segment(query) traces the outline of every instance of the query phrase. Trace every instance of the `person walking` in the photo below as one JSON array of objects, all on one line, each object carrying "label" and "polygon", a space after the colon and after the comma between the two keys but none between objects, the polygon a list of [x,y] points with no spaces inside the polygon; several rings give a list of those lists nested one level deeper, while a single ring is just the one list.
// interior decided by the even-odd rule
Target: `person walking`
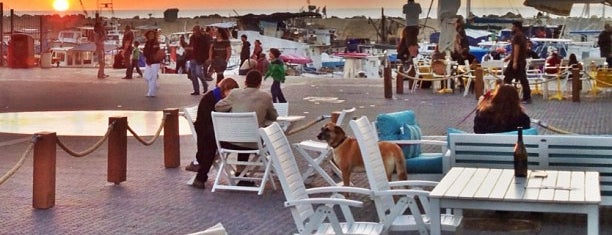
[{"label": "person walking", "polygon": [[240,63],[240,67],[242,66],[244,62],[248,60],[250,56],[250,48],[251,44],[250,43],[247,39],[247,35],[243,34],[242,33],[241,38],[242,46],[240,54],[240,58],[241,62]]},{"label": "person walking", "polygon": [[507,68],[504,72],[504,83],[511,84],[514,79],[518,80],[520,82],[522,89],[522,102],[525,104],[529,104],[532,102],[531,97],[531,92],[529,84],[526,73],[526,55],[527,53],[526,44],[527,39],[523,34],[522,22],[518,21],[512,22],[512,31],[513,35],[511,41],[512,46],[512,50],[510,55],[503,60],[508,62]]},{"label": "person walking", "polygon": [[103,79],[107,77],[109,76],[104,73],[105,66],[105,57],[104,40],[105,42],[107,32],[102,24],[102,19],[98,17],[97,16],[94,26],[94,40],[96,48],[96,54],[98,62],[98,71],[97,75],[98,79]]},{"label": "person walking", "polygon": [[203,70],[205,62],[208,60],[208,48],[205,47],[210,43],[205,42],[207,38],[203,35],[202,30],[199,25],[198,27],[197,25],[193,27],[193,34],[190,38],[189,46],[193,51],[192,58],[190,64],[191,82],[192,80],[193,91],[190,95],[200,95],[200,81],[202,84],[204,94],[208,89],[208,84],[206,83]]},{"label": "person walking", "polygon": [[160,47],[156,30],[149,30],[144,34],[147,40],[144,49],[143,53],[146,61],[146,65],[144,75],[144,77],[148,85],[148,89],[146,95],[148,97],[155,97],[157,92],[157,86],[158,72],[160,68],[160,64],[163,60],[165,53]]},{"label": "person walking", "polygon": [[271,88],[272,99],[274,103],[285,103],[287,102],[283,94],[281,87],[281,83],[284,83],[285,79],[285,70],[283,61],[280,58],[281,53],[279,49],[275,48],[271,48],[269,54],[270,59],[271,61],[268,69],[265,75],[264,80],[270,76],[273,78],[273,82]]},{"label": "person walking", "polygon": [[218,28],[216,33],[216,37],[210,47],[209,53],[210,53],[209,59],[211,60],[211,68],[217,75],[216,79],[218,84],[224,77],[224,72],[227,68],[228,63],[231,56],[231,45],[229,39],[229,33],[226,29]]},{"label": "person walking", "polygon": [[131,31],[131,26],[127,25],[124,30],[122,41],[122,48],[124,65],[126,66],[126,76],[122,78],[125,79],[132,79],[132,76],[131,76],[133,68],[132,69],[131,63],[132,61],[131,56],[133,53],[133,47],[132,47],[134,40],[135,37],[133,31]]},{"label": "person walking", "polygon": [[142,76],[143,78],[143,74],[140,68],[139,63],[140,54],[141,54],[139,47],[140,43],[138,41],[134,41],[134,44],[131,55],[131,61],[127,64],[127,68],[126,75],[125,79],[132,79],[133,71],[135,69],[141,78]]},{"label": "person walking", "polygon": [[403,5],[403,13],[406,17],[406,25],[405,29],[407,30],[407,35],[410,35],[407,39],[406,45],[411,45],[418,44],[418,39],[417,39],[419,32],[419,16],[422,12],[420,4],[415,2],[414,0],[408,0],[406,4]]},{"label": "person walking", "polygon": [[612,28],[609,24],[605,24],[604,29],[599,35],[598,38],[598,45],[600,49],[600,56],[604,58],[606,58],[606,62],[608,63],[608,67],[612,66],[612,53],[611,55],[612,42],[611,38],[612,34]]}]

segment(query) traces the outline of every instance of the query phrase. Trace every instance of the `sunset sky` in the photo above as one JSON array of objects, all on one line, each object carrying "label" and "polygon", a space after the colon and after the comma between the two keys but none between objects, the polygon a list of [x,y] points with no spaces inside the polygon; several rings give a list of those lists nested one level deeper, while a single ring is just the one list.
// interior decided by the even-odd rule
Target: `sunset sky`
[{"label": "sunset sky", "polygon": [[[296,10],[307,5],[308,0],[177,0],[173,1],[169,0],[150,0],[146,1],[124,0],[112,0],[115,10],[139,10],[177,8],[185,10],[190,9],[255,9],[263,8],[268,9]],[[333,8],[400,8],[407,1],[403,0],[310,0],[311,5],[323,6],[326,5],[328,9]],[[53,0],[0,0],[4,5],[4,9],[13,9],[25,11],[49,11],[53,9]],[[495,7],[499,7],[511,1],[514,6],[522,5],[522,0],[472,0],[474,6]],[[97,2],[111,2],[111,0],[81,0],[87,10],[97,9]],[[69,11],[78,11],[82,10],[79,0],[68,0],[70,5]],[[428,8],[430,0],[415,0],[420,3],[424,10]],[[437,0],[433,5],[437,7]]]}]

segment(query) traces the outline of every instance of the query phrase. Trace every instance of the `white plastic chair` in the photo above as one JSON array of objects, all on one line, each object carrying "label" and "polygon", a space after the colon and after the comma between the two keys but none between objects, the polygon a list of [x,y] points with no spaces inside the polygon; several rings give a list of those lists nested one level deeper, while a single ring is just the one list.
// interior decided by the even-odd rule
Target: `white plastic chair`
[{"label": "white plastic chair", "polygon": [[[309,177],[314,175],[315,171],[324,178],[325,181],[331,185],[338,185],[321,167],[322,164],[326,162],[331,166],[332,170],[337,176],[341,176],[341,171],[332,161],[330,157],[333,149],[325,142],[312,140],[305,140],[298,143],[292,144],[296,149],[304,158],[308,163],[308,168],[302,173],[302,177],[305,179],[304,183],[310,183],[312,179]],[[341,126],[347,114],[353,113],[356,109],[354,107],[349,109],[345,109],[341,111],[336,121],[336,125]],[[312,152],[317,155],[314,157],[308,152]]]},{"label": "white plastic chair", "polygon": [[[264,141],[277,175],[286,198],[284,205],[290,209],[299,234],[380,234],[383,229],[382,223],[368,222],[355,222],[349,206],[358,207],[363,206],[363,202],[345,199],[340,193],[360,193],[370,194],[369,190],[361,188],[336,186],[330,187],[321,187],[306,189],[294,156],[288,141],[282,129],[278,123],[274,123],[266,128],[260,128],[259,132],[261,137]],[[333,208],[339,206],[344,216],[344,222],[341,222]],[[320,194],[322,193],[332,193],[332,197],[310,197],[311,194]]]},{"label": "white plastic chair", "polygon": [[[273,105],[276,110],[278,114],[278,116],[289,116],[289,103],[273,103]],[[287,121],[278,121],[284,131],[286,131],[289,127],[291,124],[291,122]]]},{"label": "white plastic chair", "polygon": [[[276,188],[270,170],[270,163],[266,158],[258,132],[258,124],[257,117],[255,112],[230,113],[220,112],[212,112],[211,114],[220,161],[220,166],[212,188],[212,192],[218,189],[249,191],[257,191],[260,196],[262,193],[269,178],[275,190]],[[221,142],[238,143],[255,143],[258,148],[251,150],[243,150],[233,149],[222,146]],[[229,158],[230,154],[237,154],[240,153],[246,153],[251,154],[248,161],[244,162],[235,160]],[[256,181],[260,181],[260,185],[256,187],[244,186],[238,186],[237,182],[241,180]],[[224,174],[228,180],[228,184],[222,184],[220,180],[222,174]],[[237,171],[238,166],[246,167],[241,171],[240,175],[234,175]],[[263,170],[263,175],[260,174]]]},{"label": "white plastic chair", "polygon": [[[373,127],[365,116],[355,120],[351,120],[350,125],[357,140],[363,158],[365,170],[373,197],[378,217],[385,227],[385,231],[417,231],[421,234],[427,234],[430,226],[428,217],[429,205],[429,192],[422,189],[424,187],[433,187],[437,185],[437,182],[429,181],[398,181],[388,182],[385,172],[385,170],[378,144],[378,137]],[[447,213],[442,215],[442,230],[455,231],[461,222],[463,216]],[[400,198],[394,201],[393,195]],[[411,214],[404,214],[409,211]],[[405,187],[410,187],[410,189],[405,189]],[[422,212],[420,208],[424,208]]]}]

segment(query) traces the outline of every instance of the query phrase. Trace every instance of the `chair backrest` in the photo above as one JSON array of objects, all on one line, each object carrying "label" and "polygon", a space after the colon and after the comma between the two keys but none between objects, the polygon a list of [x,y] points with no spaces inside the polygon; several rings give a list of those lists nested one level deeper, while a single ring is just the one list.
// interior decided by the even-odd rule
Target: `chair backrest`
[{"label": "chair backrest", "polygon": [[[291,201],[308,198],[305,186],[290,145],[282,129],[278,123],[274,122],[270,126],[259,129],[259,133],[264,142],[277,176],[279,180],[287,201]],[[305,219],[308,218],[314,214],[313,206],[304,204],[296,207],[295,211],[292,210],[292,214],[297,227],[299,231],[303,230]]]},{"label": "chair backrest", "polygon": [[235,113],[221,112],[213,112],[211,113],[215,136],[218,148],[221,148],[220,142],[249,143],[257,143],[259,149],[262,149],[261,142],[258,132],[258,124],[257,117],[255,112],[239,112]]},{"label": "chair backrest", "polygon": [[195,123],[197,116],[198,109],[198,105],[194,105],[196,106],[185,107],[183,110],[183,117],[186,119],[188,123],[194,139],[197,143],[197,134],[196,132],[194,123]]},{"label": "chair backrest", "polygon": [[347,114],[349,114],[355,111],[356,109],[354,106],[353,108],[347,109],[343,109],[340,113],[340,114],[337,119],[335,124],[338,126],[342,126],[343,123],[345,118],[346,118]]},{"label": "chair backrest", "polygon": [[[364,165],[370,188],[375,191],[387,190],[391,190],[387,177],[378,144],[378,136],[370,122],[365,115],[359,119],[350,121],[350,126],[357,140],[363,159]],[[384,213],[394,207],[394,202],[392,196],[388,196],[384,197],[379,197],[375,198],[376,208],[379,216],[384,215]]]},{"label": "chair backrest", "polygon": [[273,103],[273,105],[276,110],[278,114],[278,116],[289,116],[289,103]]}]

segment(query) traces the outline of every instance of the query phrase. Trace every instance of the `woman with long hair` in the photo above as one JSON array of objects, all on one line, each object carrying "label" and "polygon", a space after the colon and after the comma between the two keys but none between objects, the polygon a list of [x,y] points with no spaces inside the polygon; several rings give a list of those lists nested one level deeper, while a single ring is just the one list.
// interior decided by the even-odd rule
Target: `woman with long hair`
[{"label": "woman with long hair", "polygon": [[530,128],[530,118],[524,111],[516,88],[511,85],[501,85],[493,93],[490,97],[486,97],[479,103],[476,111],[476,115],[474,119],[474,133],[497,133],[517,130],[517,127],[522,127],[524,130]]},{"label": "woman with long hair", "polygon": [[217,30],[216,37],[213,42],[209,51],[210,55],[209,57],[212,61],[211,67],[217,75],[217,83],[219,83],[224,77],[223,73],[227,68],[228,63],[231,56],[231,46],[229,38],[229,33],[226,29],[218,28]]}]

